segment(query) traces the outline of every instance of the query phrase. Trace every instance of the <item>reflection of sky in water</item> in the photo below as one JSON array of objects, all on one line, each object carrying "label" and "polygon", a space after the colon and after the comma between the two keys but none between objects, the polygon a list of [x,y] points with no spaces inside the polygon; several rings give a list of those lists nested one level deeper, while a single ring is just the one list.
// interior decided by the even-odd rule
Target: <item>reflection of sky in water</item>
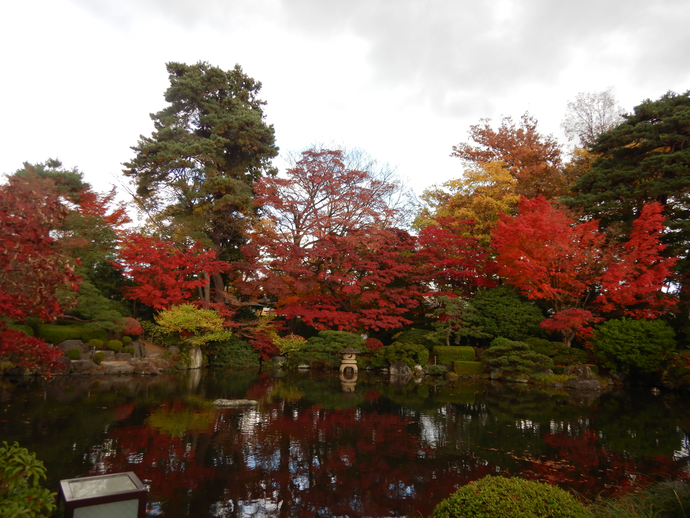
[{"label": "reflection of sky in water", "polygon": [[[690,438],[684,435],[682,431],[679,427],[676,429],[682,437],[681,442],[681,447],[679,450],[675,450],[673,456],[674,460],[679,460],[690,457]],[[690,473],[690,465],[685,468],[687,473]]]}]

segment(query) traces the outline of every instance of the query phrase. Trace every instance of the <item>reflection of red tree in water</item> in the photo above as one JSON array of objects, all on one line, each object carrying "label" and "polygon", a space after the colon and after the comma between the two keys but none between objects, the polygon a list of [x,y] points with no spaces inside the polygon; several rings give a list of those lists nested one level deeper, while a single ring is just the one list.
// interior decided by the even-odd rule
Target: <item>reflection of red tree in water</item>
[{"label": "reflection of red tree in water", "polygon": [[681,462],[670,460],[662,456],[652,459],[632,459],[610,450],[599,444],[599,436],[596,431],[588,430],[576,435],[564,433],[555,434],[549,433],[543,435],[542,439],[545,444],[556,450],[557,454],[542,455],[542,459],[523,457],[531,465],[520,472],[520,476],[560,485],[573,490],[587,497],[593,497],[603,492],[612,495],[632,490],[645,482],[639,474],[653,474],[661,480],[688,476],[682,470]]},{"label": "reflection of red tree in water", "polygon": [[[167,516],[186,516],[186,509],[198,510],[203,515],[213,505],[231,502],[234,508],[252,501],[282,502],[280,516],[311,517],[321,512],[331,515],[386,515],[429,514],[435,505],[458,486],[488,473],[491,467],[481,464],[469,455],[439,459],[421,445],[419,438],[407,428],[413,423],[398,415],[354,410],[327,411],[316,407],[299,410],[279,405],[261,419],[249,412],[220,411],[214,424],[204,431],[171,436],[149,425],[115,428],[109,433],[113,443],[111,456],[104,456],[99,472],[133,471],[151,486],[149,501],[169,502],[163,506]],[[181,412],[190,410],[176,404],[175,409]]]},{"label": "reflection of red tree in water", "polygon": [[[482,459],[480,453],[446,448],[439,452],[425,445],[418,423],[401,412],[381,413],[360,408],[329,410],[296,404],[276,403],[257,412],[250,410],[220,410],[208,419],[208,410],[178,403],[155,410],[169,412],[170,417],[186,415],[188,420],[171,422],[167,432],[153,427],[154,419],[150,416],[145,425],[115,428],[110,431],[113,446],[100,471],[133,471],[152,486],[149,501],[162,501],[166,517],[205,515],[213,508],[224,507],[232,516],[239,516],[239,508],[253,504],[269,508],[268,515],[286,517],[310,517],[318,515],[378,516],[429,515],[435,505],[461,485],[507,467],[494,456],[494,464]],[[521,466],[510,471],[516,475],[557,484],[587,496],[624,491],[631,486],[631,474],[654,473],[667,479],[681,474],[681,463],[665,459],[634,460],[605,448],[594,430],[577,434],[549,433],[542,435],[544,446],[534,453],[499,452],[520,461]],[[265,378],[255,390],[256,397],[267,393],[271,383]],[[170,430],[179,430],[180,422],[197,423],[197,428],[171,434]]]}]

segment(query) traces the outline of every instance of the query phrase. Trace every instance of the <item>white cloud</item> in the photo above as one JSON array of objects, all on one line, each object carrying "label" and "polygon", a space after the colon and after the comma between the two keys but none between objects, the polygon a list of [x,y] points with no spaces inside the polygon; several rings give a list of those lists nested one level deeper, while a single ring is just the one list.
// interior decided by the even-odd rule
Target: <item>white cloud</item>
[{"label": "white cloud", "polygon": [[324,2],[320,0],[29,0],[4,3],[0,8],[0,44],[6,49],[2,61],[5,73],[0,88],[6,103],[1,132],[0,172],[13,172],[25,160],[34,162],[57,156],[68,166],[78,166],[96,186],[103,188],[128,158],[139,134],[149,134],[152,128],[148,114],[164,107],[163,94],[168,84],[165,61],[207,62],[228,69],[239,63],[250,76],[262,81],[268,121],[275,125],[279,146],[285,151],[300,149],[317,140],[363,148],[382,161],[397,165],[401,174],[411,177],[417,190],[460,174],[458,161],[448,158],[452,145],[465,139],[469,126],[483,117],[518,116],[528,110],[538,119],[544,132],[557,134],[567,101],[581,91],[598,91],[612,86],[622,105],[629,109],[646,98],[656,98],[668,90],[684,91],[690,88],[690,71],[684,64],[690,43],[690,4],[684,0],[551,2],[546,0],[504,0],[489,2],[446,0],[355,0]]}]

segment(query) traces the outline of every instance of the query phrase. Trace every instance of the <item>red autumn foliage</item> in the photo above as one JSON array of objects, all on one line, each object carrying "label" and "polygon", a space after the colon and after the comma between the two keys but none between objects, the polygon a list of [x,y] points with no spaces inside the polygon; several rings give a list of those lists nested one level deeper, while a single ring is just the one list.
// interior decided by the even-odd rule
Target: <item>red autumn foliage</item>
[{"label": "red autumn foliage", "polygon": [[365,340],[364,346],[368,348],[372,353],[381,348],[385,345],[379,340],[378,339],[369,337]]},{"label": "red autumn foliage", "polygon": [[480,288],[494,287],[495,283],[490,276],[494,267],[493,261],[489,257],[486,251],[478,243],[476,238],[464,236],[465,231],[472,226],[472,220],[456,220],[452,218],[439,218],[434,225],[427,226],[419,233],[420,257],[424,259],[425,267],[428,272],[428,279],[432,284],[435,292],[441,295],[468,295]]},{"label": "red autumn foliage", "polygon": [[664,279],[669,276],[674,260],[663,258],[660,254],[664,247],[659,242],[663,227],[660,204],[652,204],[644,208],[628,241],[613,247],[607,243],[605,234],[599,230],[596,219],[578,224],[565,212],[540,196],[533,199],[522,198],[519,207],[520,215],[513,217],[502,215],[493,237],[492,246],[497,255],[498,274],[529,298],[550,301],[555,314],[541,325],[546,328],[562,332],[564,343],[569,344],[578,332],[587,332],[589,323],[601,320],[600,313],[610,313],[616,311],[628,316],[654,318],[673,305],[676,300],[662,292]]},{"label": "red autumn foliage", "polygon": [[173,305],[188,301],[192,298],[198,288],[209,286],[208,276],[230,270],[230,264],[216,259],[216,254],[212,251],[204,251],[199,243],[183,251],[173,243],[137,234],[131,234],[121,240],[120,261],[111,263],[116,267],[122,269],[124,274],[135,282],[137,286],[124,288],[125,293],[130,299],[137,300],[155,309],[166,309]]},{"label": "red autumn foliage", "polygon": [[[416,240],[406,232],[396,229],[359,229],[344,236],[330,235],[304,248],[290,243],[257,237],[253,244],[244,248],[246,260],[241,266],[249,278],[235,284],[247,294],[254,294],[262,287],[267,296],[275,297],[277,313],[289,319],[300,317],[303,322],[318,329],[335,329],[349,331],[394,329],[411,322],[403,315],[420,304],[422,289],[419,266],[420,260],[414,253]],[[260,257],[270,257],[266,263],[261,263]]]},{"label": "red autumn foliage", "polygon": [[67,288],[76,289],[80,279],[74,272],[74,265],[62,250],[59,243],[50,234],[51,230],[60,227],[66,215],[66,211],[51,181],[39,179],[30,182],[21,178],[10,178],[10,182],[0,188],[0,314],[13,319],[22,320],[28,316],[36,316],[48,320],[62,313],[58,300],[58,291]]},{"label": "red autumn foliage", "polygon": [[607,269],[602,278],[600,294],[596,301],[600,311],[608,313],[622,311],[624,315],[636,318],[656,318],[674,306],[677,300],[662,291],[677,259],[673,258],[665,258],[661,255],[666,246],[660,242],[664,229],[663,206],[657,202],[644,204],[639,217],[633,223],[633,228],[629,240],[613,249],[612,254],[615,260]]},{"label": "red autumn foliage", "polygon": [[143,334],[143,329],[140,323],[136,319],[129,317],[124,317],[121,322],[117,323],[124,325],[121,331],[122,335],[133,337],[139,336]]},{"label": "red autumn foliage", "polygon": [[8,328],[5,322],[0,321],[0,357],[6,358],[16,367],[33,372],[39,372],[45,374],[51,374],[63,371],[65,367],[58,359],[64,355],[60,349],[47,343],[39,338],[29,336],[22,332]]},{"label": "red autumn foliage", "polygon": [[351,167],[347,164],[348,158],[342,150],[312,149],[302,153],[301,158],[286,172],[287,178],[264,176],[255,185],[255,204],[264,209],[265,216],[271,223],[272,238],[287,243],[302,246],[330,235],[342,236],[357,229],[388,226],[396,217],[397,211],[389,205],[388,200],[399,187],[387,178],[379,178],[373,171]]}]

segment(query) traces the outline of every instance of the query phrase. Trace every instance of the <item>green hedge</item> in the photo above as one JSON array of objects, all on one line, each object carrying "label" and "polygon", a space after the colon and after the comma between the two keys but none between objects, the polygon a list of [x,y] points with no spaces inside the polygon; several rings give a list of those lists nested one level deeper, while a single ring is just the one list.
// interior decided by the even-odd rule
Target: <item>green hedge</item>
[{"label": "green hedge", "polygon": [[40,324],[38,327],[38,337],[52,344],[59,344],[63,341],[73,339],[81,339],[81,334],[82,330],[81,326],[71,325],[60,325]]},{"label": "green hedge", "polygon": [[99,339],[105,342],[109,339],[106,331],[101,329],[89,330],[80,325],[62,325],[40,324],[36,326],[38,331],[37,336],[50,343],[54,344],[58,344],[66,340],[75,339],[80,339],[86,343],[93,339]]},{"label": "green hedge", "polygon": [[487,476],[463,486],[439,504],[432,513],[431,518],[493,518],[497,517],[528,518],[550,517],[569,518],[593,518],[593,514],[576,498],[564,490],[550,484],[516,478],[511,478]]},{"label": "green hedge", "polygon": [[481,375],[484,371],[484,363],[480,362],[472,361],[454,361],[453,364],[454,372],[459,375],[464,375],[468,376],[477,375]]},{"label": "green hedge", "polygon": [[473,347],[465,346],[435,346],[433,349],[433,353],[436,357],[438,364],[451,365],[458,361],[472,362],[475,358],[475,351]]}]

